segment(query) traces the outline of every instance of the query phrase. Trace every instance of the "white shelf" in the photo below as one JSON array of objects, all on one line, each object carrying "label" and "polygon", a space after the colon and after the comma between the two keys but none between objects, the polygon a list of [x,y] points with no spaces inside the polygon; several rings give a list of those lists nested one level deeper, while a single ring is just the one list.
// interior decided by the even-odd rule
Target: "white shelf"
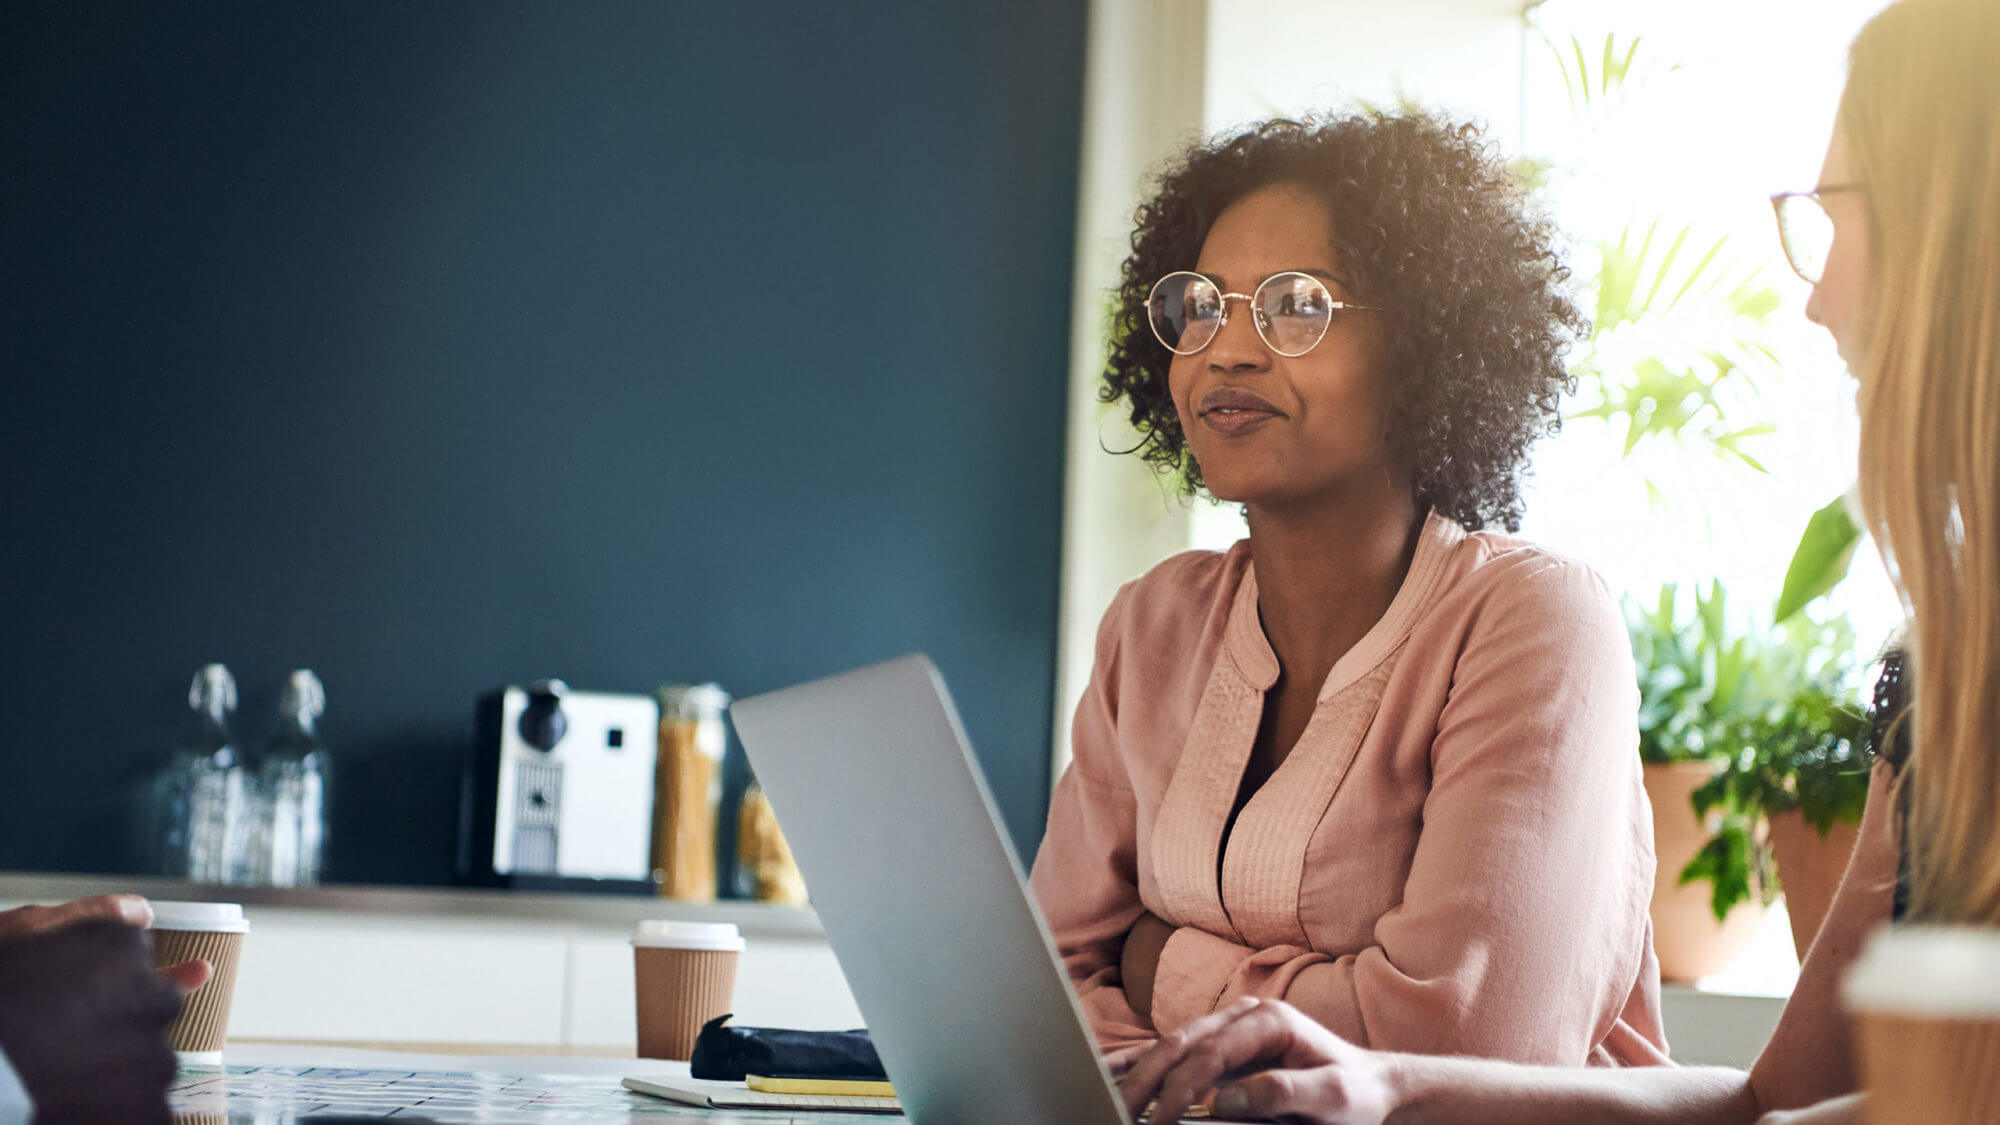
[{"label": "white shelf", "polygon": [[818,916],[809,909],[739,901],[697,903],[640,895],[532,892],[466,887],[423,887],[334,884],[294,888],[209,885],[157,877],[48,873],[0,873],[0,903],[54,902],[107,893],[134,893],[165,901],[237,902],[246,906],[358,914],[475,918],[589,927],[632,926],[641,920],[663,918],[691,921],[736,923],[747,936],[822,937]]}]

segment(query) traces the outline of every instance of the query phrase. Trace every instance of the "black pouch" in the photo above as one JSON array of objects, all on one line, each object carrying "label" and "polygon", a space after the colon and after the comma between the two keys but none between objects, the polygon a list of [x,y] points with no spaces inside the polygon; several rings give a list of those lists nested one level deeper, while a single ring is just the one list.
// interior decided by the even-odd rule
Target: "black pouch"
[{"label": "black pouch", "polygon": [[814,1031],[728,1026],[729,1014],[708,1021],[699,1033],[690,1062],[692,1078],[739,1082],[750,1074],[772,1077],[812,1077],[885,1081],[887,1076],[866,1030]]}]

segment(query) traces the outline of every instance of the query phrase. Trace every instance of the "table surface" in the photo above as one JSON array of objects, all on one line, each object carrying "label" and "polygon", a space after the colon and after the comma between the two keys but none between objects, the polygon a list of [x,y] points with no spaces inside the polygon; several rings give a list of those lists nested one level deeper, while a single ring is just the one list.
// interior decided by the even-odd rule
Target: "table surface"
[{"label": "table surface", "polygon": [[497,1053],[484,1045],[462,1054],[311,1044],[232,1041],[225,1052],[224,1067],[182,1069],[170,1093],[177,1118],[184,1122],[289,1122],[317,1114],[487,1125],[525,1125],[556,1120],[622,1121],[648,1125],[677,1121],[720,1123],[811,1123],[903,1120],[899,1116],[782,1112],[708,1111],[626,1091],[619,1083],[623,1076],[687,1077],[687,1063],[622,1057]]}]

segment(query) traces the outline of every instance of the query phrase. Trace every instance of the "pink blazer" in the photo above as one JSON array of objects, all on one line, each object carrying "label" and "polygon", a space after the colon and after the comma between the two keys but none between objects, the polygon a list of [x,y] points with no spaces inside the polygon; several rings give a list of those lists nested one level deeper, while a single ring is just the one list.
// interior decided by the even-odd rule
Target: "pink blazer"
[{"label": "pink blazer", "polygon": [[[1262,630],[1248,546],[1176,555],[1121,589],[1100,625],[1093,678],[1074,718],[1072,763],[1058,785],[1031,883],[1103,1048],[1149,1040],[1245,995],[1284,998],[1352,1042],[1389,1050],[1474,1055],[1529,1063],[1622,1065],[1666,1063],[1648,910],[1656,863],[1636,747],[1636,685],[1629,644],[1615,600],[1589,568],[1501,534],[1474,533],[1432,514],[1404,584],[1380,622],[1333,667],[1299,742],[1222,837],[1278,664]],[[1121,988],[1119,958],[1124,935],[1144,910],[1178,927],[1160,957],[1151,1012],[1134,1012]]]}]

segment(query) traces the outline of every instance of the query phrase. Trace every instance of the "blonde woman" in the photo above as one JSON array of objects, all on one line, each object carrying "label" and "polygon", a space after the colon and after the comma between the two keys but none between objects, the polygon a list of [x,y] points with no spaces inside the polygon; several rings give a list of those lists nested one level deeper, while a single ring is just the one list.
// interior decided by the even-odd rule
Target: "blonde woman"
[{"label": "blonde woman", "polygon": [[1212,1087],[1224,1114],[1349,1125],[1427,1121],[1536,1122],[1848,1122],[1860,1120],[1857,1074],[1836,988],[1869,932],[1889,921],[1905,888],[1911,917],[1941,923],[2000,925],[2000,584],[2000,71],[1990,55],[2000,36],[2000,5],[1991,0],[1903,0],[1873,20],[1853,46],[1849,78],[1819,186],[1775,200],[1791,262],[1815,287],[1807,315],[1828,329],[1860,384],[1862,495],[1869,525],[1909,610],[1912,754],[1905,766],[1877,765],[1860,843],[1772,1041],[1749,1073],[1717,1068],[1586,1071],[1371,1051],[1343,1040],[1282,1002],[1248,999],[1191,1024],[1159,1045],[1118,1057],[1122,1092],[1135,1110],[1157,1094],[1163,1120]]}]

